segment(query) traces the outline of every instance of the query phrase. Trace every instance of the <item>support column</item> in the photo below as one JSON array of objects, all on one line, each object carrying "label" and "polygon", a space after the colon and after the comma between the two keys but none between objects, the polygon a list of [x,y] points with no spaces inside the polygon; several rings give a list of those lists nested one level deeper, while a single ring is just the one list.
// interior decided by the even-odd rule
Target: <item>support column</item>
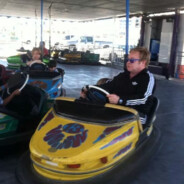
[{"label": "support column", "polygon": [[124,62],[124,70],[126,70],[126,64],[128,56],[129,48],[129,0],[126,0],[126,45],[125,49]]},{"label": "support column", "polygon": [[129,49],[129,0],[126,0],[126,55],[128,55]]},{"label": "support column", "polygon": [[174,76],[176,64],[176,56],[177,42],[179,29],[179,25],[180,15],[179,10],[177,10],[175,16],[173,30],[173,35],[172,39],[171,52],[169,66],[169,73],[173,78]]},{"label": "support column", "polygon": [[52,1],[49,7],[49,55],[51,58],[51,36],[52,32],[51,25],[51,11],[53,2]]},{"label": "support column", "polygon": [[[43,40],[43,0],[41,0],[41,43]],[[43,57],[43,44],[41,44],[41,51]]]},{"label": "support column", "polygon": [[183,27],[184,23],[184,14],[181,14],[180,17],[178,30],[179,32],[178,31],[178,36],[177,40],[178,42],[177,47],[175,67],[175,76],[181,79],[184,79],[184,25]]},{"label": "support column", "polygon": [[35,8],[35,47],[37,47],[37,13]]},{"label": "support column", "polygon": [[141,21],[141,26],[140,35],[139,46],[143,47],[142,46],[144,45],[144,41],[145,29],[145,21],[144,23],[145,19],[143,14]]}]

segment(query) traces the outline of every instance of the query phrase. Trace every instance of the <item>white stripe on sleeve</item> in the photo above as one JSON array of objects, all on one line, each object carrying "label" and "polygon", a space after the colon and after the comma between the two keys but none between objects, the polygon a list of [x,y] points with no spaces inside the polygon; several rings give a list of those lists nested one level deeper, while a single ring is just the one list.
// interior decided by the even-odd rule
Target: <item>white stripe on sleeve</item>
[{"label": "white stripe on sleeve", "polygon": [[149,81],[147,89],[144,95],[144,98],[131,100],[127,100],[126,105],[136,105],[145,104],[147,100],[147,98],[151,95],[152,95],[153,90],[155,82],[153,74],[148,71],[147,72],[149,76]]}]

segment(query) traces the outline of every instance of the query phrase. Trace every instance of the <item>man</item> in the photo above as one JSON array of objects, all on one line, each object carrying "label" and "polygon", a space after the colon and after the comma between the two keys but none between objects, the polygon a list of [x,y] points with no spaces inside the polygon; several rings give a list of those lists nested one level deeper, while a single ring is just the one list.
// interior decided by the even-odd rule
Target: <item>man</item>
[{"label": "man", "polygon": [[43,41],[41,42],[40,43],[40,47],[39,47],[41,51],[43,48],[43,57],[46,56],[50,55],[49,54],[48,49],[45,48],[45,42]]},{"label": "man", "polygon": [[[132,49],[131,48],[126,65],[127,69],[125,72],[121,73],[115,77],[114,78],[113,80],[107,83],[98,86],[106,90],[111,94],[107,96],[110,103],[115,104],[123,105],[131,107],[135,109],[139,112],[141,123],[144,124],[146,123],[147,115],[150,111],[150,110],[152,103],[152,99],[151,97],[154,91],[155,87],[155,80],[153,74],[150,73],[147,69],[150,59],[150,54],[149,52],[146,48],[139,47]],[[81,93],[81,97],[85,97],[85,93]]]},{"label": "man", "polygon": [[[20,94],[20,93],[19,89],[16,90],[11,93],[11,95],[10,95],[4,99],[0,96],[0,105],[6,106],[14,97]],[[7,85],[4,85],[0,87],[0,92],[5,89]]]}]

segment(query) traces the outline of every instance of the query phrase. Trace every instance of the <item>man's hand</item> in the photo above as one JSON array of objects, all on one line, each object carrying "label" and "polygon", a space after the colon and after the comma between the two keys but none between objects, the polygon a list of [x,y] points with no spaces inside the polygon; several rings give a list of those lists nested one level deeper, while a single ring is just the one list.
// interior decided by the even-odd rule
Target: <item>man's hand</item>
[{"label": "man's hand", "polygon": [[15,90],[12,94],[13,96],[20,95],[21,91],[20,93],[19,89]]},{"label": "man's hand", "polygon": [[118,102],[120,98],[120,97],[114,94],[110,94],[108,95],[107,96],[107,97],[109,101],[109,103],[114,104],[118,104]]},{"label": "man's hand", "polygon": [[14,91],[11,95],[4,99],[3,104],[3,105],[7,105],[14,97],[15,96],[20,94],[21,92],[20,93],[19,89],[18,89]]}]

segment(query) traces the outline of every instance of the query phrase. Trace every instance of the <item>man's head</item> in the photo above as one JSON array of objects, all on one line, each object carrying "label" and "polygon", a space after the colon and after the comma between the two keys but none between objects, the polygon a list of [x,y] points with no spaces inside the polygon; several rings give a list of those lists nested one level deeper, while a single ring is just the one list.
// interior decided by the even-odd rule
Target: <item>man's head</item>
[{"label": "man's head", "polygon": [[35,47],[34,49],[33,47],[32,53],[32,57],[33,61],[38,60],[40,60],[41,56],[41,52],[40,49]]},{"label": "man's head", "polygon": [[44,46],[42,47],[45,48],[45,42],[44,41],[40,41],[40,47]]},{"label": "man's head", "polygon": [[148,67],[150,60],[150,55],[149,51],[145,48],[141,47],[138,47],[131,49],[129,54],[127,64],[126,62],[127,70],[131,73],[136,74],[143,70],[144,69]]},{"label": "man's head", "polygon": [[57,64],[55,60],[51,60],[48,65],[49,69],[49,71],[53,72],[54,71],[55,71]]}]

